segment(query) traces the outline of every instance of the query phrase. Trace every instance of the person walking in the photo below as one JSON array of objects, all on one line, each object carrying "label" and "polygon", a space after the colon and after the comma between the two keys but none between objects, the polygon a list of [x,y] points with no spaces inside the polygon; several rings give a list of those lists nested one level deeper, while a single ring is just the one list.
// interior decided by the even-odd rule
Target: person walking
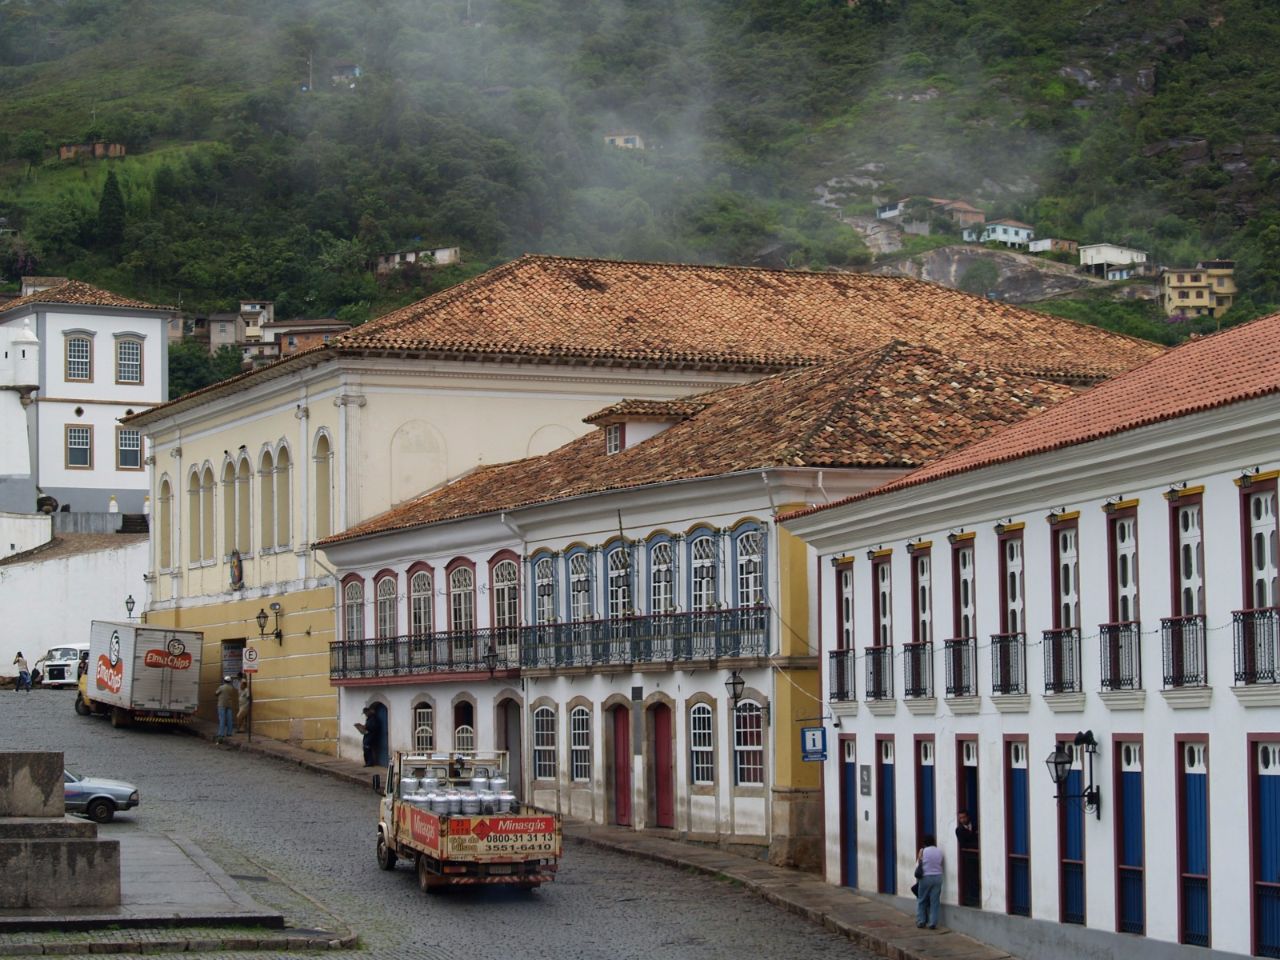
[{"label": "person walking", "polygon": [[230,675],[224,676],[223,681],[216,691],[218,718],[218,731],[216,739],[220,741],[232,735],[234,727],[234,712],[236,693],[236,689],[232,682]]},{"label": "person walking", "polygon": [[244,674],[240,674],[238,690],[238,705],[235,718],[235,728],[237,732],[245,732],[247,725],[250,711],[251,695],[249,680]]},{"label": "person walking", "polygon": [[13,662],[18,667],[18,672],[17,681],[15,685],[15,691],[25,690],[29,693],[32,687],[31,680],[31,676],[28,664],[21,651],[18,651]]},{"label": "person walking", "polygon": [[923,846],[918,853],[917,864],[918,887],[917,894],[916,924],[917,928],[936,929],[940,907],[940,898],[943,879],[943,853],[937,845],[934,835],[924,835]]}]

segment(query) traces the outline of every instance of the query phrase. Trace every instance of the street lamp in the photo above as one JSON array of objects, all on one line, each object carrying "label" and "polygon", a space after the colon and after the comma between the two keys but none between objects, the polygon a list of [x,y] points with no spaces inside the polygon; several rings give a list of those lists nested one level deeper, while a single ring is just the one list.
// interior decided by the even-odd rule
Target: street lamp
[{"label": "street lamp", "polygon": [[280,627],[281,605],[277,602],[272,602],[269,607],[274,615],[274,628],[269,635],[266,629],[269,617],[266,609],[261,609],[255,618],[258,626],[261,640],[265,640],[268,635],[273,636],[278,644],[282,644],[283,633]]},{"label": "street lamp", "polygon": [[1061,792],[1061,786],[1067,778],[1073,764],[1073,753],[1065,748],[1059,743],[1045,761],[1052,780],[1060,789],[1055,798],[1059,801],[1078,799],[1083,801],[1085,810],[1096,814],[1097,819],[1101,820],[1101,789],[1094,784],[1093,771],[1093,760],[1098,744],[1090,730],[1076,733],[1072,744],[1077,748],[1082,748],[1088,759],[1088,787],[1080,794],[1065,794]]},{"label": "street lamp", "polygon": [[482,662],[489,674],[491,680],[494,676],[498,660],[498,656],[493,646],[490,646],[486,652],[482,656]]},{"label": "street lamp", "polygon": [[136,602],[130,593],[124,602],[126,608],[128,619],[132,620],[132,615],[136,605]]},{"label": "street lamp", "polygon": [[733,708],[736,713],[739,703],[742,699],[745,682],[738,671],[734,670],[731,675],[725,682],[726,691],[733,704]]}]

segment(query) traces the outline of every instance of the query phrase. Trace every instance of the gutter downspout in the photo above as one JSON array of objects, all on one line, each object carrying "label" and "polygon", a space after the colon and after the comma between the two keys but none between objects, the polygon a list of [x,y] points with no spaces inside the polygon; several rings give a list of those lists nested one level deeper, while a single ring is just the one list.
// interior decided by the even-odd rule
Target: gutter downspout
[{"label": "gutter downspout", "polygon": [[[528,783],[532,784],[532,736],[527,724],[522,719],[527,714],[528,698],[527,680],[521,676],[521,692],[526,702],[521,712],[522,720],[520,724],[521,734],[521,773],[520,796],[532,798],[532,792],[524,781],[528,778]],[[524,531],[513,521],[509,519],[507,512],[500,512],[498,521],[520,540],[521,547],[520,556],[522,569],[527,556],[527,537]],[[557,813],[561,813],[561,799],[559,783],[559,777],[557,777]]]}]

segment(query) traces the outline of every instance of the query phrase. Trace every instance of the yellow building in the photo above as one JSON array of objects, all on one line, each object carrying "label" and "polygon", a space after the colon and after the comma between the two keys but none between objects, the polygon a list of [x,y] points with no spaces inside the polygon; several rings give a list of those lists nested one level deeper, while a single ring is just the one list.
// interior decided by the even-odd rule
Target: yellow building
[{"label": "yellow building", "polygon": [[1232,307],[1237,290],[1234,278],[1234,260],[1207,260],[1189,268],[1167,268],[1161,274],[1161,303],[1166,316],[1196,317],[1201,316],[1219,317]]},{"label": "yellow building", "polygon": [[245,646],[259,650],[253,700],[253,731],[332,753],[337,746],[338,700],[330,681],[329,643],[335,639],[335,580],[331,566],[312,544],[483,465],[546,453],[586,431],[581,418],[623,398],[667,400],[897,340],[927,343],[951,355],[1071,383],[1090,383],[1154,356],[1161,348],[906,278],[525,257],[305,351],[127,419],[149,437],[153,518],[150,622],[205,631],[203,698],[208,713],[219,676],[237,671]]}]

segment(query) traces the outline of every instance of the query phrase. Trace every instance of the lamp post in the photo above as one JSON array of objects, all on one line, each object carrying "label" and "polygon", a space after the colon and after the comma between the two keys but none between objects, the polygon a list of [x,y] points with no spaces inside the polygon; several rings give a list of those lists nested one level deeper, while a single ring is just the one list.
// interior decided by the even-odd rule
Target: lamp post
[{"label": "lamp post", "polygon": [[280,627],[280,620],[282,613],[281,605],[277,602],[271,602],[270,608],[274,617],[274,628],[269,635],[266,629],[269,617],[266,609],[261,609],[255,618],[259,629],[260,639],[265,640],[268,635],[272,636],[281,646],[283,633]]},{"label": "lamp post", "polygon": [[1072,746],[1082,749],[1088,760],[1088,787],[1080,794],[1065,794],[1061,792],[1061,786],[1068,777],[1074,762],[1073,754],[1059,743],[1045,761],[1050,777],[1059,790],[1055,797],[1059,801],[1082,799],[1085,811],[1095,813],[1097,819],[1101,820],[1101,789],[1094,784],[1093,771],[1093,758],[1096,753],[1098,745],[1091,731],[1086,731],[1075,734]]},{"label": "lamp post", "polygon": [[132,614],[136,606],[136,602],[130,593],[124,602],[127,613],[127,617],[131,622],[133,618]]},{"label": "lamp post", "polygon": [[735,713],[742,698],[745,683],[738,670],[733,670],[730,677],[725,682],[726,691],[733,704],[733,709]]}]

